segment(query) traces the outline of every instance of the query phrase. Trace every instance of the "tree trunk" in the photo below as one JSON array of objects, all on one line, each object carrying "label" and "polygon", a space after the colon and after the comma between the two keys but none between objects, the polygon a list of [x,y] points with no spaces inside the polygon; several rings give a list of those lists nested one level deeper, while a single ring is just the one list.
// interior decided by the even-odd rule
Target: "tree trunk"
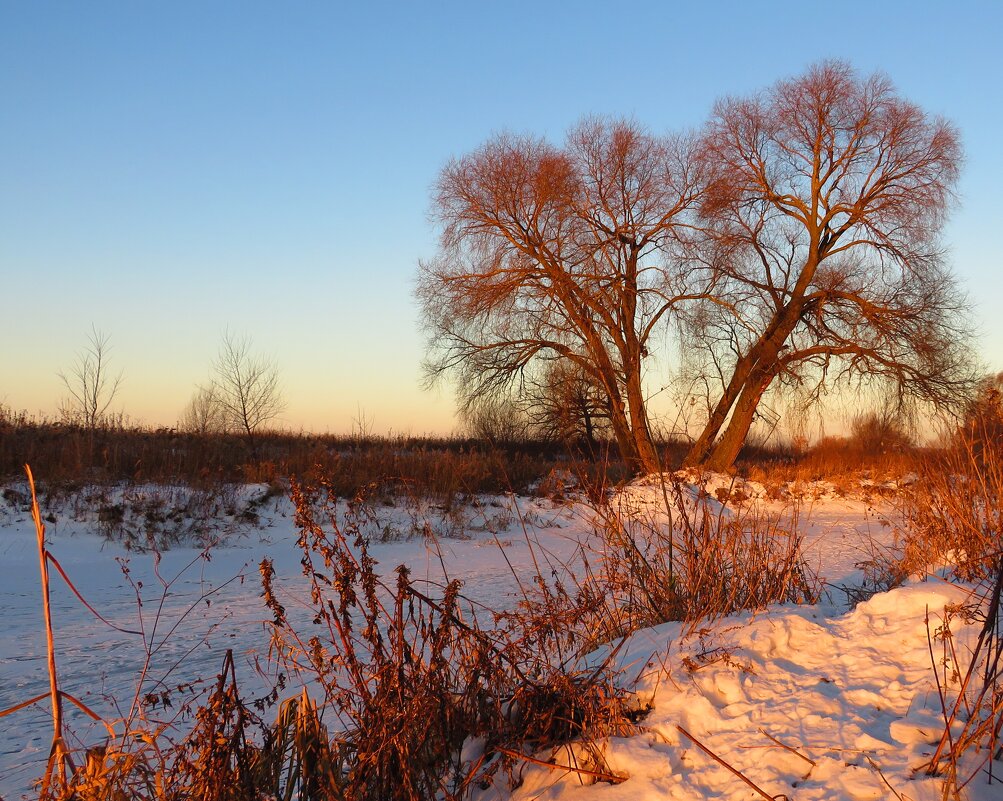
[{"label": "tree trunk", "polygon": [[729,470],[733,465],[746,440],[762,396],[775,376],[772,370],[757,370],[746,383],[734,407],[732,415],[724,432],[714,445],[713,449],[703,463],[707,469],[722,472]]},{"label": "tree trunk", "polygon": [[[639,364],[635,371],[625,365],[625,370],[630,376],[625,388],[617,380],[615,369],[607,357],[599,361],[595,375],[606,396],[609,400],[609,416],[614,435],[622,458],[631,463],[639,474],[647,474],[657,472],[660,467],[658,458],[647,431],[646,420],[640,430],[641,435],[639,439],[636,423],[639,409],[643,420],[643,395],[640,390],[640,375]],[[622,389],[626,390],[628,398],[625,403]],[[605,354],[605,350],[597,350],[597,354]],[[640,399],[640,406],[635,402]]]},{"label": "tree trunk", "polygon": [[621,458],[635,465],[639,464],[640,459],[624,406],[623,398],[614,378],[602,372],[598,377],[606,390],[606,394],[610,401],[610,423],[613,427],[613,436],[617,442]]},{"label": "tree trunk", "polygon": [[752,370],[754,359],[751,354],[739,361],[735,368],[731,379],[724,393],[717,403],[700,435],[691,447],[683,462],[683,467],[697,467],[703,465],[711,452],[716,438],[727,419],[732,408],[739,397]]},{"label": "tree trunk", "polygon": [[631,372],[627,385],[627,398],[630,417],[631,430],[637,453],[637,463],[639,471],[643,474],[650,474],[660,472],[662,468],[661,462],[651,436],[645,411],[643,393],[639,369]]},{"label": "tree trunk", "polygon": [[[802,306],[800,302],[792,302],[776,318],[768,330],[746,356],[738,361],[729,384],[702,432],[684,461],[684,467],[705,467],[713,470],[724,471],[731,468],[744,442],[753,421],[760,399],[779,370],[778,360],[781,349],[799,320]],[[731,417],[723,435],[714,442],[730,411]]]}]

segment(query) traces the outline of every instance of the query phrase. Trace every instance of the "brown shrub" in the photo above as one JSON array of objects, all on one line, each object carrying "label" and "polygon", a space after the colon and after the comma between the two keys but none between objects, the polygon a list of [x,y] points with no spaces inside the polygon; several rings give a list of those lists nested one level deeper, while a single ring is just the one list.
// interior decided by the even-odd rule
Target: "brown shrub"
[{"label": "brown shrub", "polygon": [[814,603],[821,594],[821,582],[802,556],[802,536],[797,532],[798,504],[771,516],[752,504],[727,511],[707,496],[694,499],[679,481],[664,479],[660,485],[661,501],[654,505],[635,505],[610,494],[593,506],[597,537],[596,544],[583,546],[580,569],[556,573],[541,553],[534,593],[528,593],[521,606],[534,612],[532,617],[550,620],[567,635],[562,646],[577,655],[641,629],[669,621],[683,621],[685,631],[692,632],[701,623],[746,610],[758,610],[777,603]]},{"label": "brown shrub", "polygon": [[1003,408],[998,392],[989,392],[981,403],[975,404],[963,424],[951,433],[942,452],[935,458],[928,459],[921,467],[920,480],[904,500],[903,509],[906,530],[905,565],[910,571],[923,570],[946,563],[956,576],[964,580],[982,580],[994,575],[1003,547]]},{"label": "brown shrub", "polygon": [[352,509],[342,517],[331,485],[293,485],[304,568],[313,601],[315,632],[310,638],[296,630],[272,588],[270,564],[262,563],[266,602],[273,613],[274,648],[284,666],[316,680],[339,724],[331,739],[345,756],[342,784],[335,799],[433,799],[444,790],[448,797],[459,797],[474,784],[488,784],[513,760],[578,741],[588,760],[567,769],[611,781],[619,781],[605,763],[599,740],[627,728],[626,691],[618,686],[611,659],[598,667],[580,668],[555,658],[559,630],[543,618],[503,617],[508,625],[485,630],[472,606],[462,598],[458,581],[447,581],[435,598],[412,580],[407,569],[399,566],[392,586],[380,578]]}]

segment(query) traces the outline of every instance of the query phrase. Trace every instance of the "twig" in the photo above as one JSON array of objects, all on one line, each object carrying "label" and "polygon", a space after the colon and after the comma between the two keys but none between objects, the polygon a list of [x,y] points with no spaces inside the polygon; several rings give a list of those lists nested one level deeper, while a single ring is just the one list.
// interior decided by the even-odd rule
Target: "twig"
[{"label": "twig", "polygon": [[902,795],[897,791],[892,786],[884,775],[880,768],[870,757],[865,755],[865,759],[878,774],[882,781],[893,795],[900,801],[905,801]]},{"label": "twig", "polygon": [[789,801],[789,797],[785,795],[772,796],[752,781],[742,773],[713,752],[682,727],[677,724],[676,729],[701,750],[763,797],[767,801]]},{"label": "twig", "polygon": [[142,636],[142,632],[135,630],[122,628],[112,623],[105,618],[89,603],[84,598],[70,579],[57,560],[51,552],[46,551],[46,557],[55,567],[67,585],[85,607],[98,619],[111,628],[122,633],[138,635]]},{"label": "twig", "polygon": [[106,728],[111,738],[114,739],[115,732],[112,726],[80,700],[66,691],[60,691],[61,697],[71,702],[94,721],[102,723]]},{"label": "twig", "polygon": [[6,716],[46,698],[50,696],[50,692],[45,692],[30,699],[22,702],[16,705],[0,711],[0,718]]},{"label": "twig", "polygon": [[761,726],[758,731],[778,746],[798,756],[810,764],[813,768],[817,766],[816,762],[800,752],[795,748],[784,743],[764,730]]},{"label": "twig", "polygon": [[[59,695],[75,705],[95,721],[100,722],[108,729],[111,736],[114,737],[114,731],[108,723],[79,699],[67,692],[60,690]],[[45,692],[32,698],[17,704],[4,710],[0,711],[0,718],[4,717],[38,702],[50,696],[50,692]]]},{"label": "twig", "polygon": [[[944,723],[944,732],[932,757],[928,763],[927,775],[937,775],[941,755],[945,746],[950,742],[952,754],[954,751],[954,747],[951,729],[951,722],[954,718],[954,714],[948,712],[947,703],[936,660],[930,630],[929,606],[926,606],[925,619],[928,649],[935,677]],[[943,625],[947,625],[946,619]]]},{"label": "twig", "polygon": [[584,768],[544,761],[503,747],[494,749],[499,753],[553,770],[559,770],[567,772],[571,772],[614,784],[618,784],[626,781],[627,777],[615,774],[589,770]]}]

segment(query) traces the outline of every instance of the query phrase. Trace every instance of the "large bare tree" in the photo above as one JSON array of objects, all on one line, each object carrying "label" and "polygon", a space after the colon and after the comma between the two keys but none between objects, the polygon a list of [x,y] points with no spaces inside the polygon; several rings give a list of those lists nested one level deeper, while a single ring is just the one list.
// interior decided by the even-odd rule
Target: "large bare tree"
[{"label": "large bare tree", "polygon": [[718,304],[701,306],[689,318],[695,343],[707,347],[709,372],[721,381],[706,424],[687,457],[687,464],[723,469],[731,466],[745,440],[763,395],[769,390],[796,385],[802,395],[820,391],[834,380],[888,381],[901,392],[940,405],[957,404],[972,387],[962,298],[943,259],[940,235],[958,177],[961,154],[958,135],[952,125],[899,97],[884,76],[860,77],[845,63],[825,62],[756,96],[719,101],[701,143],[710,181],[702,208],[703,225],[709,233],[701,255],[718,276]]},{"label": "large bare tree", "polygon": [[668,253],[674,249],[703,187],[686,138],[656,137],[629,120],[586,119],[570,131],[563,148],[529,136],[500,135],[443,168],[434,195],[434,209],[441,227],[440,251],[433,261],[421,266],[418,293],[430,338],[429,376],[433,379],[449,371],[458,372],[461,400],[467,403],[507,387],[547,360],[565,360],[575,365],[608,399],[609,424],[623,455],[645,473],[660,469],[644,406],[643,367],[654,332],[669,312],[692,296],[695,275],[668,271]]}]

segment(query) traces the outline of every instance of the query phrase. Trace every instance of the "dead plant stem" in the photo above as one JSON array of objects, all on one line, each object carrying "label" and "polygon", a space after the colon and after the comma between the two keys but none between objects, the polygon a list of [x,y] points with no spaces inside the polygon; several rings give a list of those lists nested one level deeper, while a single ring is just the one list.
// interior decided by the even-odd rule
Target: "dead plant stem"
[{"label": "dead plant stem", "polygon": [[71,761],[63,739],[62,705],[56,669],[54,642],[50,603],[50,590],[47,553],[45,542],[45,527],[40,514],[34,479],[29,464],[24,464],[30,488],[32,500],[32,517],[36,529],[38,545],[43,608],[47,645],[47,661],[50,684],[51,710],[53,725],[53,738],[49,760],[39,798],[48,798],[54,767],[60,786],[66,783],[66,765]]},{"label": "dead plant stem", "polygon": [[772,796],[753,782],[736,768],[731,765],[716,754],[698,740],[681,726],[677,725],[676,729],[707,755],[742,781],[768,801],[790,801],[786,795]]}]

